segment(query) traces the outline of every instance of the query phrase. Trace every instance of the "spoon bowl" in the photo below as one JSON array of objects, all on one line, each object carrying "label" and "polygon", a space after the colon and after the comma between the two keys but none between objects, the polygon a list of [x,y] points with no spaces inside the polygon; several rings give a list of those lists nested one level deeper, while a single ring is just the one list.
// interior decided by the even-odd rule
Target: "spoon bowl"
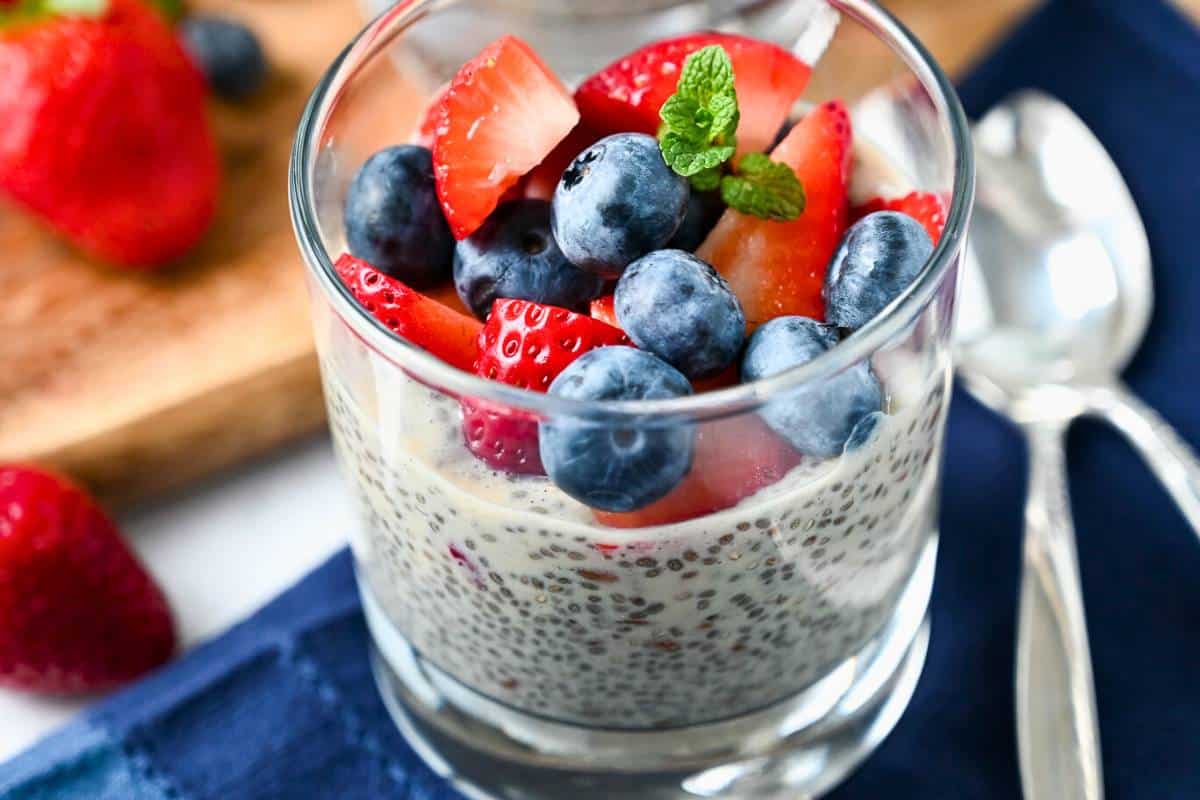
[{"label": "spoon bowl", "polygon": [[[991,405],[1009,413],[1042,414],[1055,402],[1020,403],[1022,396],[1035,386],[1092,384],[1106,380],[1125,366],[1141,340],[1151,316],[1153,292],[1147,236],[1127,186],[1101,144],[1069,108],[1043,94],[1023,91],[989,113],[975,128],[974,139],[979,183],[956,340],[961,374],[974,392]],[[1061,407],[1066,414],[1076,407],[1069,403]]]}]

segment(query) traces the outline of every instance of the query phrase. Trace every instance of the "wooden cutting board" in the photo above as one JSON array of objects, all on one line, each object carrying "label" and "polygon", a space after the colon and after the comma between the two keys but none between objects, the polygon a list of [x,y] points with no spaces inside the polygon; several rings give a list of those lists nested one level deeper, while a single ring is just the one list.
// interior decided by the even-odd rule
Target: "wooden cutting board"
[{"label": "wooden cutting board", "polygon": [[[218,221],[205,243],[183,264],[164,275],[148,277],[119,272],[83,260],[14,209],[0,205],[0,460],[32,460],[55,466],[88,483],[110,503],[125,504],[178,486],[320,428],[323,410],[301,264],[290,227],[286,191],[287,164],[295,127],[308,94],[325,67],[364,22],[355,0],[295,0],[288,2],[193,0],[193,8],[230,13],[257,28],[276,69],[271,85],[261,98],[243,108],[213,107],[226,166],[226,181]],[[1037,0],[892,0],[889,4],[953,74],[963,69]]]}]

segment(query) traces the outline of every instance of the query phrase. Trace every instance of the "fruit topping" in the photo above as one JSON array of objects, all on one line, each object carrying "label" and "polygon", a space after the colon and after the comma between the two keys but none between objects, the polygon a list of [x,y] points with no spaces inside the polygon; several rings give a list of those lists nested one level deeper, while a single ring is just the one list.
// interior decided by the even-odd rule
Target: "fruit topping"
[{"label": "fruit topping", "polygon": [[458,71],[442,100],[433,150],[433,160],[439,198],[453,234],[460,240],[474,232],[498,205],[507,190],[547,157],[579,121],[579,114],[564,85],[526,44],[513,36],[504,36],[492,43]]},{"label": "fruit topping", "polygon": [[791,167],[804,187],[807,205],[799,217],[789,222],[768,221],[731,209],[727,210],[696,253],[724,276],[740,300],[751,328],[778,316],[797,315],[821,318],[824,310],[821,292],[827,266],[846,227],[851,153],[851,126],[845,107],[839,101],[830,101],[811,110],[770,155],[773,160]]},{"label": "fruit topping", "polygon": [[565,170],[580,153],[604,136],[594,131],[581,121],[554,149],[545,159],[527,175],[524,184],[524,196],[550,201]]},{"label": "fruit topping", "polygon": [[590,316],[618,328],[620,327],[615,310],[615,299],[613,295],[606,295],[592,301],[590,305]]},{"label": "fruit topping", "polygon": [[674,236],[667,244],[668,248],[684,250],[691,252],[696,250],[707,236],[721,216],[725,208],[718,191],[698,191],[693,189],[690,193],[684,218]]},{"label": "fruit topping", "polygon": [[941,195],[932,192],[914,191],[901,197],[886,200],[880,197],[874,197],[862,205],[851,209],[851,218],[854,222],[873,212],[887,210],[905,213],[921,223],[929,234],[934,245],[938,244],[946,222],[947,202]]},{"label": "fruit topping", "polygon": [[477,231],[458,243],[454,256],[454,284],[463,301],[480,320],[486,318],[497,298],[524,299],[581,312],[586,310],[590,301],[603,293],[605,281],[601,276],[578,269],[564,257],[551,232],[549,202],[536,199],[523,199],[502,204]]},{"label": "fruit topping", "polygon": [[904,291],[920,271],[932,253],[933,245],[928,234],[919,222],[906,214],[893,211],[879,211],[868,215],[852,225],[845,235],[829,266],[824,292],[827,321],[839,327],[855,329],[864,325]]},{"label": "fruit topping", "polygon": [[[831,377],[790,390],[761,409],[760,414],[769,427],[786,439],[801,453],[820,458],[830,458],[840,455],[855,429],[865,417],[882,410],[882,391],[879,383],[866,362],[861,362]],[[839,339],[835,328],[804,317],[788,316],[774,319],[761,326],[750,339],[741,366],[742,379],[747,382],[770,377],[812,360],[836,345]]]},{"label": "fruit topping", "polygon": [[639,348],[655,354],[691,379],[711,377],[732,364],[740,352],[745,333],[745,319],[739,301],[723,278],[708,264],[681,250],[661,250],[649,254],[632,263],[619,280],[614,295],[617,316],[622,328]]},{"label": "fruit topping", "polygon": [[632,261],[665,245],[677,231],[686,213],[689,191],[686,179],[672,171],[664,161],[657,141],[649,135],[625,133],[606,137],[582,152],[564,172],[554,195],[552,221],[554,236],[564,254],[578,268],[601,275],[616,276]]},{"label": "fruit topping", "polygon": [[[692,424],[678,420],[648,417],[617,421],[613,420],[554,417],[539,424],[540,453],[548,475],[560,489],[589,506],[606,511],[634,511],[664,497],[683,479],[691,465],[695,431]],[[684,375],[654,355],[629,347],[606,347],[585,354],[564,370],[551,384],[550,393],[570,399],[608,402],[673,398],[691,394],[691,386]]]},{"label": "fruit topping", "polygon": [[684,521],[729,508],[765,487],[775,483],[801,462],[802,457],[789,443],[777,435],[756,416],[742,415],[702,424],[697,431],[693,464],[683,481],[662,499],[637,511],[618,513],[598,511],[595,516],[604,525],[622,528],[644,527]]},{"label": "fruit topping", "polygon": [[437,130],[441,123],[441,117],[444,111],[443,101],[450,84],[444,84],[433,93],[423,112],[417,125],[410,137],[410,143],[425,147],[432,150],[436,136]]},{"label": "fruit topping", "polygon": [[423,289],[440,283],[450,275],[455,243],[440,209],[433,176],[432,156],[429,150],[417,145],[401,145],[386,148],[374,154],[362,165],[349,187],[344,210],[344,224],[348,245],[352,254],[370,263],[383,272],[415,288]]},{"label": "fruit topping", "polygon": [[394,333],[457,368],[468,371],[472,370],[476,353],[476,340],[482,327],[478,321],[454,310],[374,268],[370,263],[344,253],[336,262],[335,269],[342,282],[365,309]]},{"label": "fruit topping", "polygon": [[741,117],[736,129],[739,151],[761,150],[767,147],[807,85],[811,71],[808,65],[777,45],[738,35],[707,32],[658,41],[622,57],[583,82],[576,91],[575,98],[585,122],[598,130],[608,133],[630,131],[655,134],[660,126],[659,113],[664,103],[674,93],[685,59],[693,52],[714,44],[726,49],[732,63]]},{"label": "fruit topping", "polygon": [[[495,302],[492,312],[479,334],[475,372],[482,377],[538,392],[545,392],[557,376],[576,359],[595,348],[629,343],[624,333],[600,321],[563,309],[522,300],[500,299]],[[472,398],[462,400],[464,433],[468,449],[476,456],[495,468],[522,474],[541,474],[543,470],[538,451],[537,422],[533,417],[520,411]]]},{"label": "fruit topping", "polygon": [[477,458],[495,469],[514,474],[531,475],[543,475],[545,471],[538,450],[537,420],[531,415],[490,401],[474,398],[461,400],[463,436],[468,450]]}]

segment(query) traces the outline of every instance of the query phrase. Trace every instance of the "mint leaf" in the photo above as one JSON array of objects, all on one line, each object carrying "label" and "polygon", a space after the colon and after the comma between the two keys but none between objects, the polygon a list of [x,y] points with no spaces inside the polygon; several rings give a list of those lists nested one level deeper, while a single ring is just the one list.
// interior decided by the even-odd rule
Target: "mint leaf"
[{"label": "mint leaf", "polygon": [[675,133],[667,133],[662,138],[660,144],[664,159],[678,175],[689,177],[706,170],[714,169],[732,157],[735,149],[731,146],[711,146],[699,144],[694,140]]},{"label": "mint leaf", "polygon": [[689,55],[685,61],[677,87],[677,92],[684,95],[707,99],[717,95],[734,93],[734,75],[731,61],[724,48],[719,45],[709,45]]},{"label": "mint leaf", "polygon": [[716,190],[720,185],[722,178],[722,174],[719,168],[713,168],[713,169],[702,171],[690,176],[690,181],[693,188],[697,191],[704,192]]},{"label": "mint leaf", "polygon": [[[659,138],[664,160],[677,174],[692,178],[703,173],[711,173],[732,157],[736,149],[735,134],[740,116],[737,103],[732,64],[726,51],[719,45],[711,45],[693,53],[685,60],[675,92],[663,105],[659,113],[662,124],[659,131]],[[719,176],[708,174],[700,182],[714,189]]]},{"label": "mint leaf", "polygon": [[716,134],[715,139],[724,142],[733,142],[740,117],[736,96],[731,89],[730,93],[718,95],[711,98],[704,109],[712,115],[709,125],[710,131]]},{"label": "mint leaf", "polygon": [[790,221],[795,219],[803,212],[806,201],[803,187],[793,171],[788,165],[773,161],[766,155],[759,153],[750,153],[740,158],[735,175],[727,175],[722,178],[720,186],[722,198],[726,205],[743,213],[774,221]]},{"label": "mint leaf", "polygon": [[51,12],[69,16],[100,16],[107,11],[107,0],[44,0],[44,7]]}]

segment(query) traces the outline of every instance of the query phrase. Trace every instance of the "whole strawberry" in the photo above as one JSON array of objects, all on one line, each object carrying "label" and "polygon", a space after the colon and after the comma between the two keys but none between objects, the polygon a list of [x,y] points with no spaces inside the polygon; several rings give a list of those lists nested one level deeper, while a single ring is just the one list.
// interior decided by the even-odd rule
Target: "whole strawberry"
[{"label": "whole strawberry", "polygon": [[123,683],[165,662],[175,650],[175,630],[165,597],[123,541],[115,525],[87,494],[62,478],[25,466],[0,465],[0,684],[15,688],[52,693],[95,692]]},{"label": "whole strawberry", "polygon": [[48,223],[88,255],[118,265],[147,269],[180,257],[197,243],[213,219],[219,183],[218,157],[206,114],[204,81],[161,15],[142,0],[15,0],[0,9],[0,190]]}]

